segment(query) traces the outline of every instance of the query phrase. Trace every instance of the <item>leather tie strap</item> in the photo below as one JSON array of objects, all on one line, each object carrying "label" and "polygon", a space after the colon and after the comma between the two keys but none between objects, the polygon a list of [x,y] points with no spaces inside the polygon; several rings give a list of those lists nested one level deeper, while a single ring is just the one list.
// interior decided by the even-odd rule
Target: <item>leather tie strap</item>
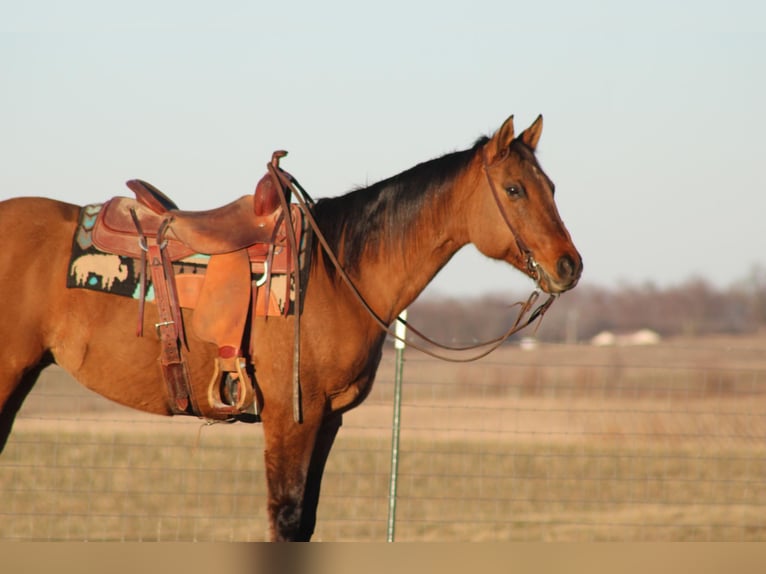
[{"label": "leather tie strap", "polygon": [[143,328],[145,308],[147,272],[147,241],[139,219],[135,209],[131,208],[130,213],[137,231],[138,232],[140,251],[141,252],[140,261],[139,294],[139,307],[137,328],[136,333],[138,337],[143,337]]},{"label": "leather tie strap", "polygon": [[163,238],[169,220],[165,220],[159,229],[156,242],[149,245],[135,210],[131,209],[130,213],[139,235],[141,251],[139,285],[140,283],[137,335],[143,337],[143,326],[145,310],[147,275],[147,264],[149,266],[160,320],[155,326],[161,345],[160,362],[164,379],[167,383],[172,410],[177,413],[188,413],[191,402],[190,377],[187,366],[180,353],[179,342],[186,344],[172,270],[172,264],[163,252],[165,245]]},{"label": "leather tie strap", "polygon": [[161,343],[160,361],[164,376],[168,384],[172,407],[179,412],[187,412],[190,405],[188,387],[188,374],[185,363],[181,356],[179,345],[179,333],[172,306],[168,286],[161,245],[149,245],[148,250],[149,264],[159,316],[159,320],[155,327]]},{"label": "leather tie strap", "polygon": [[[290,200],[292,189],[289,180],[283,179],[283,172],[279,167],[279,159],[285,156],[287,152],[280,150],[274,152],[271,161],[267,166],[268,170],[278,194],[286,222],[286,229],[290,248],[293,254],[291,265],[295,280],[296,291],[294,305],[294,334],[293,357],[293,378],[292,382],[293,396],[293,415],[295,423],[301,423],[303,419],[302,414],[302,393],[300,383],[300,325],[302,294],[300,282],[300,275],[299,248],[291,218]],[[286,276],[290,276],[289,268]]]}]

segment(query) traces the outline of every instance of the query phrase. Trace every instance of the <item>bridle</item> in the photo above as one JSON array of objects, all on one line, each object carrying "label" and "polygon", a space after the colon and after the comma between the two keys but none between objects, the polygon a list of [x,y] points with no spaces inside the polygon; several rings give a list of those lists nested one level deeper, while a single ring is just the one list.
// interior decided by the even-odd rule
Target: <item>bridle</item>
[{"label": "bridle", "polygon": [[[524,242],[520,235],[516,230],[501,202],[499,193],[496,186],[489,173],[490,165],[487,160],[486,145],[482,150],[482,167],[493,196],[496,205],[507,227],[511,232],[514,238],[519,251],[525,261],[528,275],[533,279],[539,288],[541,280],[539,265],[535,259],[532,252]],[[505,151],[501,158],[508,154],[508,150]]]},{"label": "bridle", "polygon": [[[287,152],[277,151],[267,166],[275,184],[285,192],[284,197],[289,198],[291,192],[295,196],[307,220],[322,248],[342,280],[349,288],[353,295],[378,326],[390,336],[432,357],[451,362],[471,362],[487,356],[510,337],[543,316],[558,296],[552,293],[543,303],[535,307],[540,294],[540,289],[533,291],[525,302],[514,303],[521,308],[512,326],[502,335],[491,340],[472,345],[455,347],[436,342],[399,317],[395,320],[406,325],[413,334],[429,344],[445,351],[462,352],[489,347],[485,350],[469,357],[450,357],[434,351],[397,335],[392,327],[377,315],[348,275],[329,244],[316,221],[313,211],[314,201],[308,193],[292,175],[279,167],[278,160]],[[484,171],[496,203],[507,226],[513,235],[519,250],[525,260],[528,274],[536,283],[539,288],[540,279],[539,266],[532,253],[516,231],[501,203],[496,187],[489,174],[489,166],[486,160],[485,150],[482,150],[482,160]],[[302,285],[296,283],[296,301],[300,301]],[[295,315],[299,316],[300,307],[297,307]],[[293,250],[297,258],[298,249]]]},{"label": "bridle", "polygon": [[[534,308],[540,293],[539,289],[533,291],[525,302],[518,302],[520,310],[512,326],[502,335],[491,340],[469,346],[455,347],[436,342],[422,333],[399,316],[395,320],[406,325],[409,331],[427,343],[444,351],[463,352],[486,348],[478,353],[467,357],[453,357],[439,353],[398,335],[393,328],[376,314],[344,269],[322,232],[314,216],[314,200],[293,176],[279,167],[279,160],[288,153],[280,150],[274,152],[271,161],[266,165],[276,188],[284,192],[278,194],[286,217],[290,218],[289,200],[293,194],[315,236],[340,277],[363,308],[380,328],[391,337],[425,354],[444,361],[463,363],[479,360],[494,351],[510,337],[543,316],[558,296],[552,294],[542,303]],[[292,390],[294,420],[299,424],[302,420],[302,392],[300,384],[300,319],[304,285],[301,280],[299,248],[293,226],[289,223],[286,227],[293,256],[293,268],[295,272],[295,307]],[[489,174],[486,158],[482,149],[483,167],[497,205],[506,224],[512,233],[519,249],[526,261],[527,271],[539,287],[539,267],[532,254],[514,228],[502,206],[495,186]]]}]

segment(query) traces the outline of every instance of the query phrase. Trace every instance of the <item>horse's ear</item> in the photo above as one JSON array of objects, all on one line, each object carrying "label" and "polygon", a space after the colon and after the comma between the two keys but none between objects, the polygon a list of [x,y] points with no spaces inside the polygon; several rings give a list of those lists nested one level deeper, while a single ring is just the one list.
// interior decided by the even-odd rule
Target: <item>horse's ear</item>
[{"label": "horse's ear", "polygon": [[488,143],[486,148],[490,155],[489,162],[492,163],[497,158],[507,153],[509,147],[514,138],[514,130],[513,115],[511,115],[496,132]]},{"label": "horse's ear", "polygon": [[524,144],[532,150],[535,150],[539,141],[542,131],[543,123],[543,119],[542,115],[539,115],[532,125],[521,133],[519,137]]}]

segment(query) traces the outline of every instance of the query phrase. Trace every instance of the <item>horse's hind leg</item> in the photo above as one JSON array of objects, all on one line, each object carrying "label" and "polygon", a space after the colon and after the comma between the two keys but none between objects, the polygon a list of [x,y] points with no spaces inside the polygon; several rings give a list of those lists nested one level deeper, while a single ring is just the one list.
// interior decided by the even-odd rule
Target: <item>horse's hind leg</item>
[{"label": "horse's hind leg", "polygon": [[24,401],[34,385],[43,369],[53,363],[53,359],[50,353],[45,353],[39,360],[27,368],[14,371],[10,363],[0,364],[0,453],[4,450],[16,416]]}]

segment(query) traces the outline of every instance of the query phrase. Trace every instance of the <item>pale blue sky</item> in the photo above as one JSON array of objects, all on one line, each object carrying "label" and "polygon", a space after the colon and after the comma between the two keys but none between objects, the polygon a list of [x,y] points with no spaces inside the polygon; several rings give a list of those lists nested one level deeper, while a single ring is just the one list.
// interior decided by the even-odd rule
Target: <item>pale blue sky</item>
[{"label": "pale blue sky", "polygon": [[[540,161],[556,184],[559,209],[586,262],[583,282],[605,286],[651,281],[664,287],[699,275],[722,287],[745,277],[754,265],[766,265],[762,223],[766,214],[766,176],[764,170],[766,119],[766,3],[754,1],[526,2],[479,0],[458,3],[389,0],[375,3],[329,0],[322,2],[162,1],[34,0],[0,5],[0,198],[39,194],[82,204],[127,191],[122,182],[135,176],[153,182],[189,210],[212,207],[250,192],[275,148],[291,151],[284,164],[316,197],[335,195],[397,173],[421,161],[470,145],[477,136],[494,131],[511,112],[520,130],[542,112],[546,123],[539,149]],[[481,294],[531,286],[521,275],[466,249],[439,275],[431,291],[455,296],[477,288]]]}]

